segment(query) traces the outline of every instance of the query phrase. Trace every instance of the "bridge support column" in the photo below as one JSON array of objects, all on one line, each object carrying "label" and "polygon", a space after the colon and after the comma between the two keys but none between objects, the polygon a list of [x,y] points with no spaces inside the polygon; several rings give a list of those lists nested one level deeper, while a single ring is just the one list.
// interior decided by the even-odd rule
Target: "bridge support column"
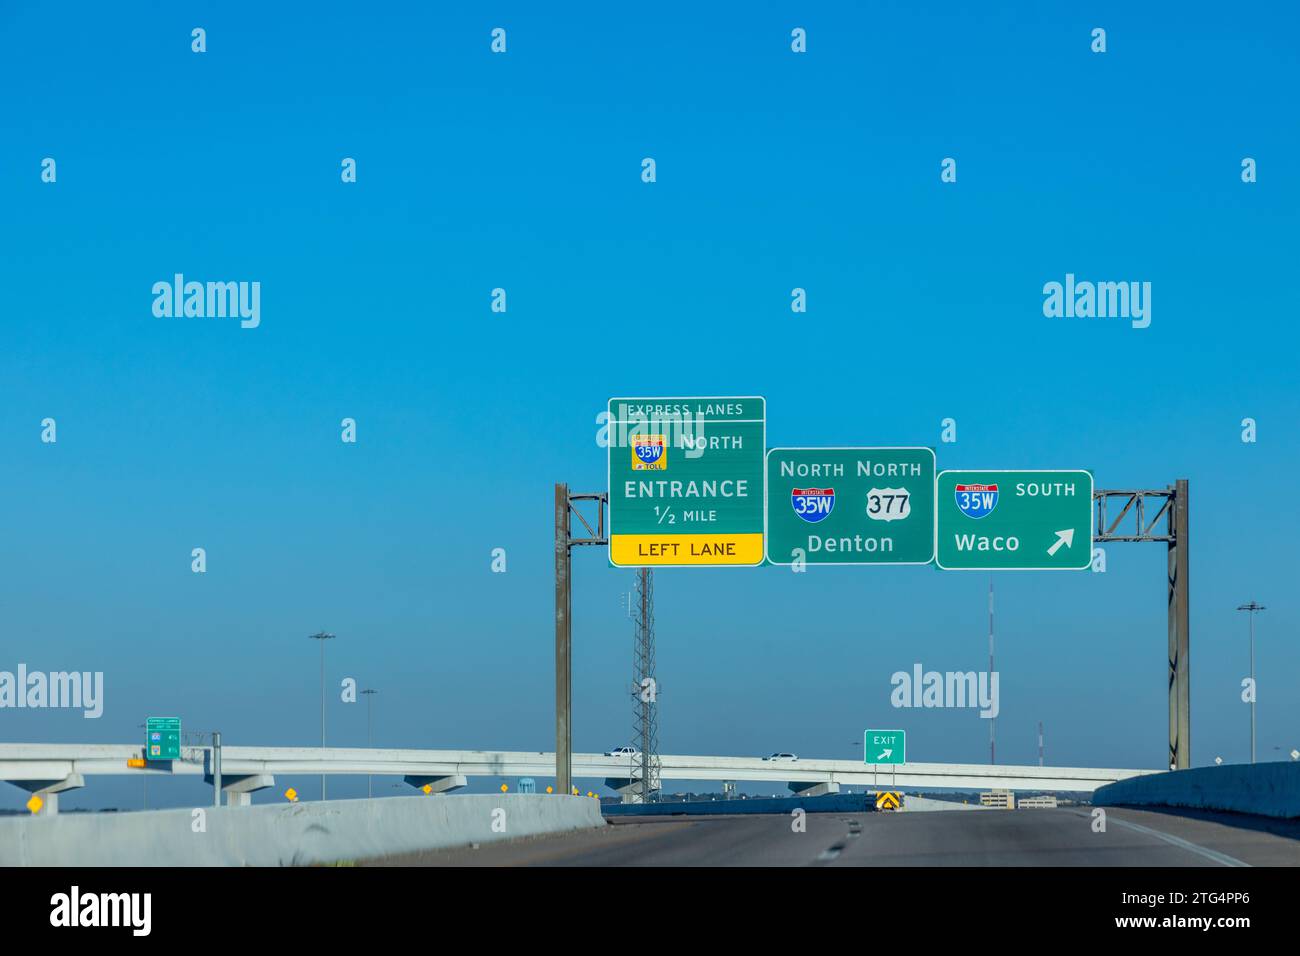
[{"label": "bridge support column", "polygon": [[[603,781],[605,786],[618,792],[621,796],[621,803],[628,804],[638,804],[643,803],[641,779],[619,778],[607,778]],[[651,793],[658,793],[661,788],[655,787]]]},{"label": "bridge support column", "polygon": [[836,782],[822,782],[794,781],[788,783],[788,787],[796,796],[811,797],[840,793],[840,785]]},{"label": "bridge support column", "polygon": [[437,776],[405,775],[404,782],[418,789],[423,789],[426,785],[431,788],[430,793],[447,793],[467,786],[467,777],[462,774]]},{"label": "bridge support column", "polygon": [[9,781],[16,786],[40,797],[45,802],[37,816],[56,816],[59,809],[58,793],[81,788],[85,785],[83,774],[74,773],[60,780],[23,780]]},{"label": "bridge support column", "polygon": [[222,790],[226,797],[226,805],[231,807],[236,806],[251,806],[251,793],[275,786],[275,779],[273,775],[267,774],[255,774],[246,776],[234,777],[223,775],[222,780]]}]

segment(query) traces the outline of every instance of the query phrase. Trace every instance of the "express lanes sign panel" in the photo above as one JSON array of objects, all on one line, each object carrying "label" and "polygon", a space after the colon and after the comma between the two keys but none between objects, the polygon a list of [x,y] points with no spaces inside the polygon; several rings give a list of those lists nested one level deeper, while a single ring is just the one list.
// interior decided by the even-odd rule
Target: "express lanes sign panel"
[{"label": "express lanes sign panel", "polygon": [[608,402],[609,559],[614,566],[753,566],[763,563],[764,508],[765,399],[754,397],[614,398]]}]

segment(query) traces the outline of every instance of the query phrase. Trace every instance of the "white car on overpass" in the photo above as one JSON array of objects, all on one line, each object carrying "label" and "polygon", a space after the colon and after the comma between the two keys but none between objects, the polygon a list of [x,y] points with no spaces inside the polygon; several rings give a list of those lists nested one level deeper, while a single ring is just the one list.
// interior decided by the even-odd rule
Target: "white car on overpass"
[{"label": "white car on overpass", "polygon": [[621,746],[605,752],[605,756],[630,758],[628,759],[634,759],[640,756],[640,752],[630,746]]},{"label": "white car on overpass", "polygon": [[794,762],[798,760],[797,755],[787,752],[776,752],[762,759],[766,761],[777,762]]}]

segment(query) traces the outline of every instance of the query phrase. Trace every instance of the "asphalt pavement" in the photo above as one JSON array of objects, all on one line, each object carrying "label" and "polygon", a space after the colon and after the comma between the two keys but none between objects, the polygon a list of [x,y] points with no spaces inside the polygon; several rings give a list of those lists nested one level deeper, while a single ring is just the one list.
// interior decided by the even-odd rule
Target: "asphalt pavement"
[{"label": "asphalt pavement", "polygon": [[1209,813],[1173,813],[1107,807],[1104,832],[1097,830],[1091,808],[1071,808],[961,812],[816,813],[804,815],[802,829],[787,815],[615,818],[599,829],[449,850],[428,851],[366,862],[360,865],[451,866],[1050,866],[1147,867],[1300,866],[1300,823]]}]

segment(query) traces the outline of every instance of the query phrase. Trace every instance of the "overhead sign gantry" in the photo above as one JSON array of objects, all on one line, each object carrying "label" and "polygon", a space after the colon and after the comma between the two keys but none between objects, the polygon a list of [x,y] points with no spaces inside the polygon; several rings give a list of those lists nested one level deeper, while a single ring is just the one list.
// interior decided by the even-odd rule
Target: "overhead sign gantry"
[{"label": "overhead sign gantry", "polygon": [[[798,565],[803,564],[933,564],[941,570],[1085,570],[1092,566],[1094,541],[1161,541],[1169,548],[1169,758],[1171,769],[1190,766],[1187,508],[1187,481],[1181,480],[1167,489],[1128,491],[1095,490],[1091,473],[1084,470],[936,470],[934,449],[917,447],[767,448],[765,399],[753,397],[617,398],[608,401],[608,491],[574,495],[564,483],[555,485],[556,637],[556,780],[561,793],[571,785],[571,551],[574,546],[608,546],[610,563],[621,567]],[[1118,516],[1108,523],[1105,504],[1112,498],[1126,501]],[[1137,515],[1135,533],[1117,531],[1129,512]],[[1154,518],[1145,518],[1146,500],[1163,502]],[[594,505],[594,524],[581,512],[580,503]],[[1156,524],[1167,515],[1168,531],[1159,534]],[[574,517],[586,533],[574,534]]]}]

